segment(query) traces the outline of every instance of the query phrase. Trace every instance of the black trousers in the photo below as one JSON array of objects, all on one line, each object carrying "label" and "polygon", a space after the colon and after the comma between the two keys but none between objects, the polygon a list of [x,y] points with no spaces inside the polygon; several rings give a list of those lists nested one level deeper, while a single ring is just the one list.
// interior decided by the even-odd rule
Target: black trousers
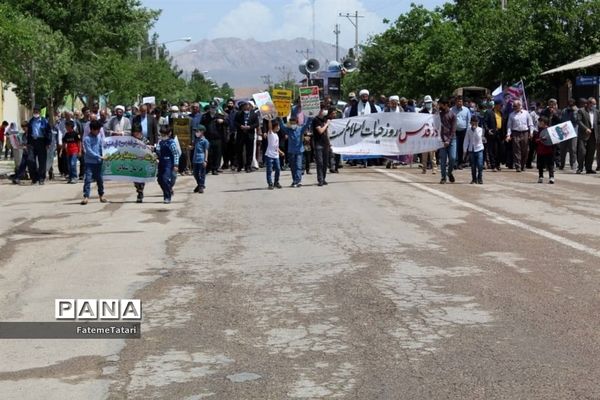
[{"label": "black trousers", "polygon": [[208,164],[208,170],[212,172],[216,172],[220,168],[221,164],[222,152],[222,140],[210,140],[209,143],[210,147],[209,148],[207,164]]},{"label": "black trousers", "polygon": [[192,158],[193,156],[193,150],[186,150],[182,148],[182,153],[179,158],[178,173],[183,175],[183,174],[187,172],[188,168],[188,160]]},{"label": "black trousers", "polygon": [[80,164],[79,173],[79,178],[82,179],[84,178],[85,165],[85,161],[83,153],[82,156],[79,157],[79,166]]},{"label": "black trousers", "polygon": [[594,154],[596,150],[596,145],[595,132],[592,132],[589,138],[585,139],[583,135],[578,136],[578,149],[577,153],[578,163],[578,169],[582,171],[584,169],[591,172],[594,158]]},{"label": "black trousers", "polygon": [[532,168],[532,163],[536,155],[536,144],[534,140],[530,138],[529,143],[529,148],[526,166],[528,167],[526,168]]},{"label": "black trousers", "polygon": [[46,142],[44,139],[35,139],[30,150],[34,153],[30,159],[31,164],[30,169],[34,174],[32,178],[32,182],[42,182],[45,180],[46,174],[47,151]]},{"label": "black trousers", "polygon": [[490,168],[495,169],[500,167],[500,156],[499,152],[500,144],[500,138],[496,135],[488,135],[487,138],[487,145],[486,145],[488,157]]},{"label": "black trousers", "polygon": [[504,158],[505,164],[507,168],[512,169],[514,165],[514,159],[512,146],[512,142],[509,142],[503,141],[502,148],[503,146],[504,154]]},{"label": "black trousers", "polygon": [[235,164],[236,152],[235,145],[235,141],[234,139],[230,139],[225,143],[222,154],[223,160],[223,167],[226,168]]},{"label": "black trousers", "polygon": [[461,167],[461,169],[464,162],[463,146],[466,134],[466,130],[456,130],[456,138],[457,152],[456,165]]},{"label": "black trousers", "polygon": [[[238,132],[237,149],[238,166],[238,171],[242,169],[242,165],[246,170],[251,170],[251,168],[253,157],[254,134],[247,133],[239,134]],[[245,155],[245,161],[243,160]]]},{"label": "black trousers", "polygon": [[326,176],[329,165],[329,148],[321,148],[317,147],[315,150],[315,157],[318,183],[322,183],[326,181]]},{"label": "black trousers", "polygon": [[66,152],[66,148],[65,148],[62,153],[60,157],[58,157],[58,165],[59,173],[62,175],[68,175],[69,171],[68,160]]},{"label": "black trousers", "polygon": [[312,160],[312,151],[310,150],[305,150],[304,153],[303,162],[304,160],[304,168],[307,173],[311,172],[310,171],[310,164]]},{"label": "black trousers", "polygon": [[539,175],[539,177],[543,177],[543,173],[545,168],[548,169],[550,178],[554,177],[554,156],[553,154],[551,155],[537,155],[537,164]]}]

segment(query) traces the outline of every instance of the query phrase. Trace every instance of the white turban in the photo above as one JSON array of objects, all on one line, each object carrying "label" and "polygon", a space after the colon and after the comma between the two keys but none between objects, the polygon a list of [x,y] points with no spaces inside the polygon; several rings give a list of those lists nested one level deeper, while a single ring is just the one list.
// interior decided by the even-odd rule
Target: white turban
[{"label": "white turban", "polygon": [[390,103],[392,101],[400,102],[399,101],[399,96],[395,95],[391,96],[389,98]]},{"label": "white turban", "polygon": [[363,89],[359,92],[359,96],[367,95],[367,96],[369,95],[369,91],[367,89]]},{"label": "white turban", "polygon": [[125,111],[125,107],[121,105],[117,105],[115,108],[115,112],[120,109],[120,110],[124,112]]}]

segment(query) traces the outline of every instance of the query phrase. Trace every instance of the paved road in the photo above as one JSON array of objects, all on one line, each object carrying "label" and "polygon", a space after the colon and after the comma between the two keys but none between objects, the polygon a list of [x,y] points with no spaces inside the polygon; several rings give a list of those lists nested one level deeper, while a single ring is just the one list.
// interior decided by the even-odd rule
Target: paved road
[{"label": "paved road", "polygon": [[[55,298],[142,298],[144,314],[141,340],[0,340],[0,398],[5,399],[282,399],[286,398],[399,399],[600,399],[600,176],[557,175],[557,185],[537,184],[535,173],[486,173],[484,186],[466,184],[469,172],[458,172],[458,184],[441,186],[437,175],[421,175],[419,169],[346,169],[330,178],[328,187],[317,187],[311,174],[303,188],[266,191],[263,173],[209,176],[206,194],[191,194],[192,178],[179,179],[173,205],[163,206],[157,185],[151,184],[145,204],[137,205],[132,185],[110,183],[107,194],[112,203],[79,206],[80,186],[51,183],[43,187],[0,185],[0,246],[0,320],[53,320]],[[289,184],[289,172],[281,180]]]}]

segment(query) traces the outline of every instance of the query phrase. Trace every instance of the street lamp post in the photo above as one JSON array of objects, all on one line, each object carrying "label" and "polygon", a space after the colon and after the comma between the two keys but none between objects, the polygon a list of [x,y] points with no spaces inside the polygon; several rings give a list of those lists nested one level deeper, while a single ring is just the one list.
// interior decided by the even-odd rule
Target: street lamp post
[{"label": "street lamp post", "polygon": [[159,59],[159,45],[164,45],[170,43],[181,41],[189,42],[191,41],[191,37],[185,37],[181,38],[161,43],[156,42],[154,45],[143,48],[141,46],[138,46],[138,61],[141,61],[141,58],[142,50],[146,50],[150,48],[154,47],[154,51],[155,59],[157,62]]},{"label": "street lamp post", "polygon": [[[177,39],[165,42],[164,42],[160,45],[164,45],[170,43],[181,41],[189,42],[191,41],[191,37],[185,37],[183,38]],[[155,60],[158,61],[159,59],[159,44],[157,43],[155,43]]]}]

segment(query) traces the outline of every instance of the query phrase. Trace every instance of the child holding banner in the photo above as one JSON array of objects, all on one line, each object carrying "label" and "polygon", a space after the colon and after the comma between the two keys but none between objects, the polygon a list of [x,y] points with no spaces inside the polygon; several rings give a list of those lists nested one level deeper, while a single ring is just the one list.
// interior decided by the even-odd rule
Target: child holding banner
[{"label": "child holding banner", "polygon": [[547,129],[549,125],[549,118],[543,116],[538,119],[538,130],[534,135],[534,140],[536,144],[537,160],[537,165],[539,173],[538,183],[543,183],[543,175],[545,166],[549,172],[549,184],[554,184],[554,147],[552,144],[548,145],[547,143],[552,143],[549,135]]},{"label": "child holding banner", "polygon": [[155,151],[158,155],[158,182],[163,192],[164,203],[167,204],[171,203],[173,183],[173,173],[177,171],[179,163],[179,153],[174,139],[170,135],[170,129],[166,126],[160,129],[161,138],[159,142],[155,147]]},{"label": "child holding banner", "polygon": [[[141,125],[134,124],[131,131],[134,138],[141,141],[149,147],[147,148],[152,148],[149,145],[149,140],[143,136],[142,129]],[[134,182],[134,186],[137,192],[137,196],[136,203],[142,203],[144,196],[145,182]]]},{"label": "child holding banner", "polygon": [[[267,149],[265,153],[266,175],[269,190],[271,190],[275,187],[280,189],[282,188],[279,182],[280,172],[280,155],[284,154],[279,147],[279,138],[278,133],[280,129],[279,121],[268,118],[268,132],[267,136],[268,144]],[[275,173],[274,184],[272,178],[272,171],[274,169]]]}]

